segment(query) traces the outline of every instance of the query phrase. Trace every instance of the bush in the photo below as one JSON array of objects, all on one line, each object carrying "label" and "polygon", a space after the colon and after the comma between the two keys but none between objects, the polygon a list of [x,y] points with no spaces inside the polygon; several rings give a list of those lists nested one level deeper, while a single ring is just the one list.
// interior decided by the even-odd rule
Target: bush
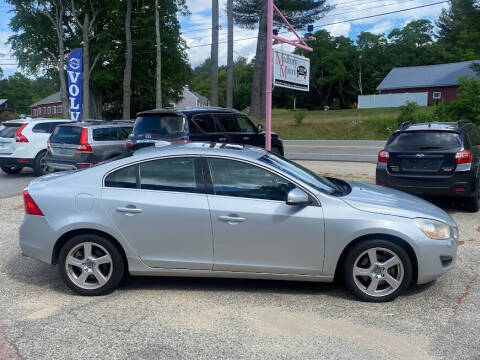
[{"label": "bush", "polygon": [[400,113],[397,118],[398,126],[402,123],[407,121],[412,122],[418,122],[416,121],[420,107],[416,102],[411,102],[409,101],[404,105],[400,107]]},{"label": "bush", "polygon": [[302,124],[306,116],[306,112],[304,111],[296,111],[294,114],[294,118],[295,124],[300,125]]},{"label": "bush", "polygon": [[398,127],[397,119],[393,117],[379,117],[373,119],[372,124],[375,136],[375,138],[389,138],[391,135]]}]

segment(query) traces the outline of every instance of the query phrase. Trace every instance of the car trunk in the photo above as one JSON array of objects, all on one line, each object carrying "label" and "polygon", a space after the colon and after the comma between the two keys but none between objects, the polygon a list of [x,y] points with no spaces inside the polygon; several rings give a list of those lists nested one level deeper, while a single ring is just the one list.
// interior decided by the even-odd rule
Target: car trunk
[{"label": "car trunk", "polygon": [[455,154],[461,150],[462,144],[459,134],[454,132],[438,131],[425,131],[423,132],[405,132],[394,135],[387,145],[387,151],[389,152],[388,169],[391,175],[434,176],[447,176],[453,174],[456,168]]},{"label": "car trunk", "polygon": [[15,149],[15,145],[16,141],[15,137],[17,129],[18,129],[24,124],[20,123],[5,123],[0,126],[0,154],[4,155],[8,155],[13,153]]},{"label": "car trunk", "polygon": [[56,159],[63,160],[68,160],[74,158],[78,154],[77,149],[79,145],[81,135],[83,128],[75,126],[58,126],[50,139],[50,152]]}]

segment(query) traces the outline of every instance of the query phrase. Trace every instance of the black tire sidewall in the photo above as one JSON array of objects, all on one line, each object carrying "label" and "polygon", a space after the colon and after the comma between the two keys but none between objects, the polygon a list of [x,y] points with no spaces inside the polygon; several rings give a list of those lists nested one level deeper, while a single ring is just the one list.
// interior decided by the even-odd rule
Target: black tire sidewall
[{"label": "black tire sidewall", "polygon": [[[379,239],[372,239],[363,241],[355,245],[348,253],[345,259],[343,270],[343,276],[344,282],[349,291],[359,299],[368,302],[387,302],[393,300],[405,291],[411,284],[413,276],[413,269],[412,262],[406,250],[401,246],[391,241]],[[354,263],[360,254],[369,249],[379,247],[388,249],[397,254],[402,261],[404,269],[404,277],[401,285],[396,291],[388,295],[381,297],[374,297],[366,294],[358,288],[353,279],[353,269]]]},{"label": "black tire sidewall", "polygon": [[44,151],[39,152],[35,158],[34,161],[34,166],[33,168],[35,175],[40,176],[46,175],[49,172],[43,172],[40,166],[40,162],[43,157],[45,157],[46,153],[46,150],[42,150]]},{"label": "black tire sidewall", "polygon": [[273,148],[272,146],[271,152],[276,155],[281,156],[282,156],[280,149],[276,146],[274,146]]},{"label": "black tire sidewall", "polygon": [[[71,288],[75,292],[81,295],[88,296],[99,296],[109,294],[117,287],[124,277],[125,268],[123,259],[117,247],[110,241],[101,236],[94,234],[82,234],[73,237],[66,242],[60,251],[58,261],[59,272],[65,284]],[[74,284],[68,277],[65,266],[65,260],[70,250],[75,246],[83,242],[90,242],[99,244],[107,250],[112,258],[113,265],[112,276],[105,285],[96,289],[83,289]]]}]

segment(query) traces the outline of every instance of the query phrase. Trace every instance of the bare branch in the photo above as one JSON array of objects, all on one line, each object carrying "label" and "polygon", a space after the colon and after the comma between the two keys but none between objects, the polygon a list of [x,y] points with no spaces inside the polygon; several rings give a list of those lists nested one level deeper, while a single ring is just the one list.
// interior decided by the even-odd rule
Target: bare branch
[{"label": "bare branch", "polygon": [[99,10],[95,12],[94,12],[91,20],[89,26],[89,32],[90,32],[94,24],[95,20],[97,16],[100,12]]},{"label": "bare branch", "polygon": [[74,4],[74,0],[71,0],[72,14],[74,18],[75,21],[80,28],[81,29],[83,29],[83,26],[79,20],[77,16],[76,10]]},{"label": "bare branch", "polygon": [[89,70],[89,76],[90,76],[98,61],[100,57],[100,53],[98,53],[95,58]]}]

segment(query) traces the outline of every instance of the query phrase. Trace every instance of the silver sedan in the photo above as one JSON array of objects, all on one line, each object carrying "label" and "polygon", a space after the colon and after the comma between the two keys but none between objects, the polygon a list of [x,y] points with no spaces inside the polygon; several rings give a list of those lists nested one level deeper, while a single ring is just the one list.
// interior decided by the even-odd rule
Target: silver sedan
[{"label": "silver sedan", "polygon": [[26,214],[20,230],[20,245],[24,254],[50,264],[58,264],[60,275],[70,288],[83,295],[101,295],[115,290],[126,272],[135,275],[221,277],[331,282],[340,276],[349,290],[363,301],[391,301],[411,285],[429,282],[450,270],[455,264],[458,234],[457,226],[452,218],[439,208],[414,196],[377,186],[322,177],[292,162],[261,149],[246,146],[206,143],[189,143],[140,150],[132,156],[76,172],[55,173],[34,180],[24,192]]}]

